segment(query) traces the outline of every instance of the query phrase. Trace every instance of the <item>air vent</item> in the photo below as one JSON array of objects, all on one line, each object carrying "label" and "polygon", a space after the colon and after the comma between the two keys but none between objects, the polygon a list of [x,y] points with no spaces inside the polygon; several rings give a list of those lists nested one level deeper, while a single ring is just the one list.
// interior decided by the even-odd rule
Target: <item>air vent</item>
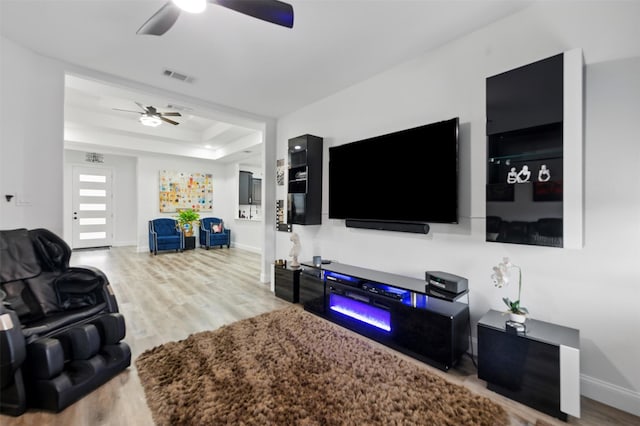
[{"label": "air vent", "polygon": [[189,112],[193,111],[193,108],[188,107],[181,105],[169,103],[166,106],[167,109],[180,111],[185,112]]},{"label": "air vent", "polygon": [[104,163],[104,158],[103,154],[95,153],[91,152],[87,152],[85,155],[85,160],[86,162],[95,163]]},{"label": "air vent", "polygon": [[188,83],[192,83],[194,80],[194,78],[190,76],[185,75],[185,74],[167,69],[163,69],[163,75],[184,82]]}]

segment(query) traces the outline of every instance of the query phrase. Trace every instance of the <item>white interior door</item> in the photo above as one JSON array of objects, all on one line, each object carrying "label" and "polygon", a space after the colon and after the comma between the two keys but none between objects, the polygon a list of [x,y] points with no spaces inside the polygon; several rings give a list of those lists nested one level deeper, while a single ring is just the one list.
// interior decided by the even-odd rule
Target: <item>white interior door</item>
[{"label": "white interior door", "polygon": [[108,168],[96,168],[73,166],[72,203],[73,224],[72,228],[73,236],[73,248],[85,248],[111,246],[113,239],[112,194],[112,170]]}]

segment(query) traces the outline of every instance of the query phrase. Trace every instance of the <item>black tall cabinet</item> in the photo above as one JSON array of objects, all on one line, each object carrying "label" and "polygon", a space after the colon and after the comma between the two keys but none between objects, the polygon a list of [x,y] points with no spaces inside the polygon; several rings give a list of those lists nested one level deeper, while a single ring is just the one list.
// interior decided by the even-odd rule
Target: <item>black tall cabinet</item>
[{"label": "black tall cabinet", "polygon": [[486,240],[491,241],[557,247],[575,246],[581,244],[582,185],[581,82],[581,52],[571,52],[568,56],[566,52],[486,78],[487,150],[486,223]]},{"label": "black tall cabinet", "polygon": [[323,139],[317,136],[307,134],[288,140],[288,149],[289,170],[288,179],[288,198],[287,215],[289,224],[310,225],[321,225],[322,191],[322,173]]}]

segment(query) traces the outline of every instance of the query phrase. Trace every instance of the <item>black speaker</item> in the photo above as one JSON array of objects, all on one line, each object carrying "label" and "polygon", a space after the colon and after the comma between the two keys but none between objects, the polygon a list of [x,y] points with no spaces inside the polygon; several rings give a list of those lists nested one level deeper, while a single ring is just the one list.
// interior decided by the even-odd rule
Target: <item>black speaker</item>
[{"label": "black speaker", "polygon": [[426,234],[429,232],[430,228],[428,224],[417,222],[394,222],[376,221],[366,220],[346,219],[346,227],[381,230],[403,232]]}]

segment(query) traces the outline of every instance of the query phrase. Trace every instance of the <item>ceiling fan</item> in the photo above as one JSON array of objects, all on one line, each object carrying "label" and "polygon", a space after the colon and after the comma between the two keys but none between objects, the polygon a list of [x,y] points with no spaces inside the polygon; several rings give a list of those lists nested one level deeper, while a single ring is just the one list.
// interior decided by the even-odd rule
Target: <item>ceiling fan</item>
[{"label": "ceiling fan", "polygon": [[169,0],[137,30],[136,34],[151,35],[161,35],[170,29],[177,20],[179,15],[182,10],[192,13],[197,13],[202,12],[205,8],[207,3],[215,4],[277,25],[292,28],[294,19],[293,8],[290,4],[275,0]]},{"label": "ceiling fan", "polygon": [[139,119],[142,124],[147,126],[156,127],[162,123],[162,121],[169,123],[173,125],[177,125],[180,123],[165,117],[170,116],[174,116],[178,117],[182,114],[178,112],[158,112],[156,108],[152,106],[145,107],[140,102],[135,102],[144,112],[113,108],[113,110],[128,112],[132,112],[137,113],[141,115]]}]

